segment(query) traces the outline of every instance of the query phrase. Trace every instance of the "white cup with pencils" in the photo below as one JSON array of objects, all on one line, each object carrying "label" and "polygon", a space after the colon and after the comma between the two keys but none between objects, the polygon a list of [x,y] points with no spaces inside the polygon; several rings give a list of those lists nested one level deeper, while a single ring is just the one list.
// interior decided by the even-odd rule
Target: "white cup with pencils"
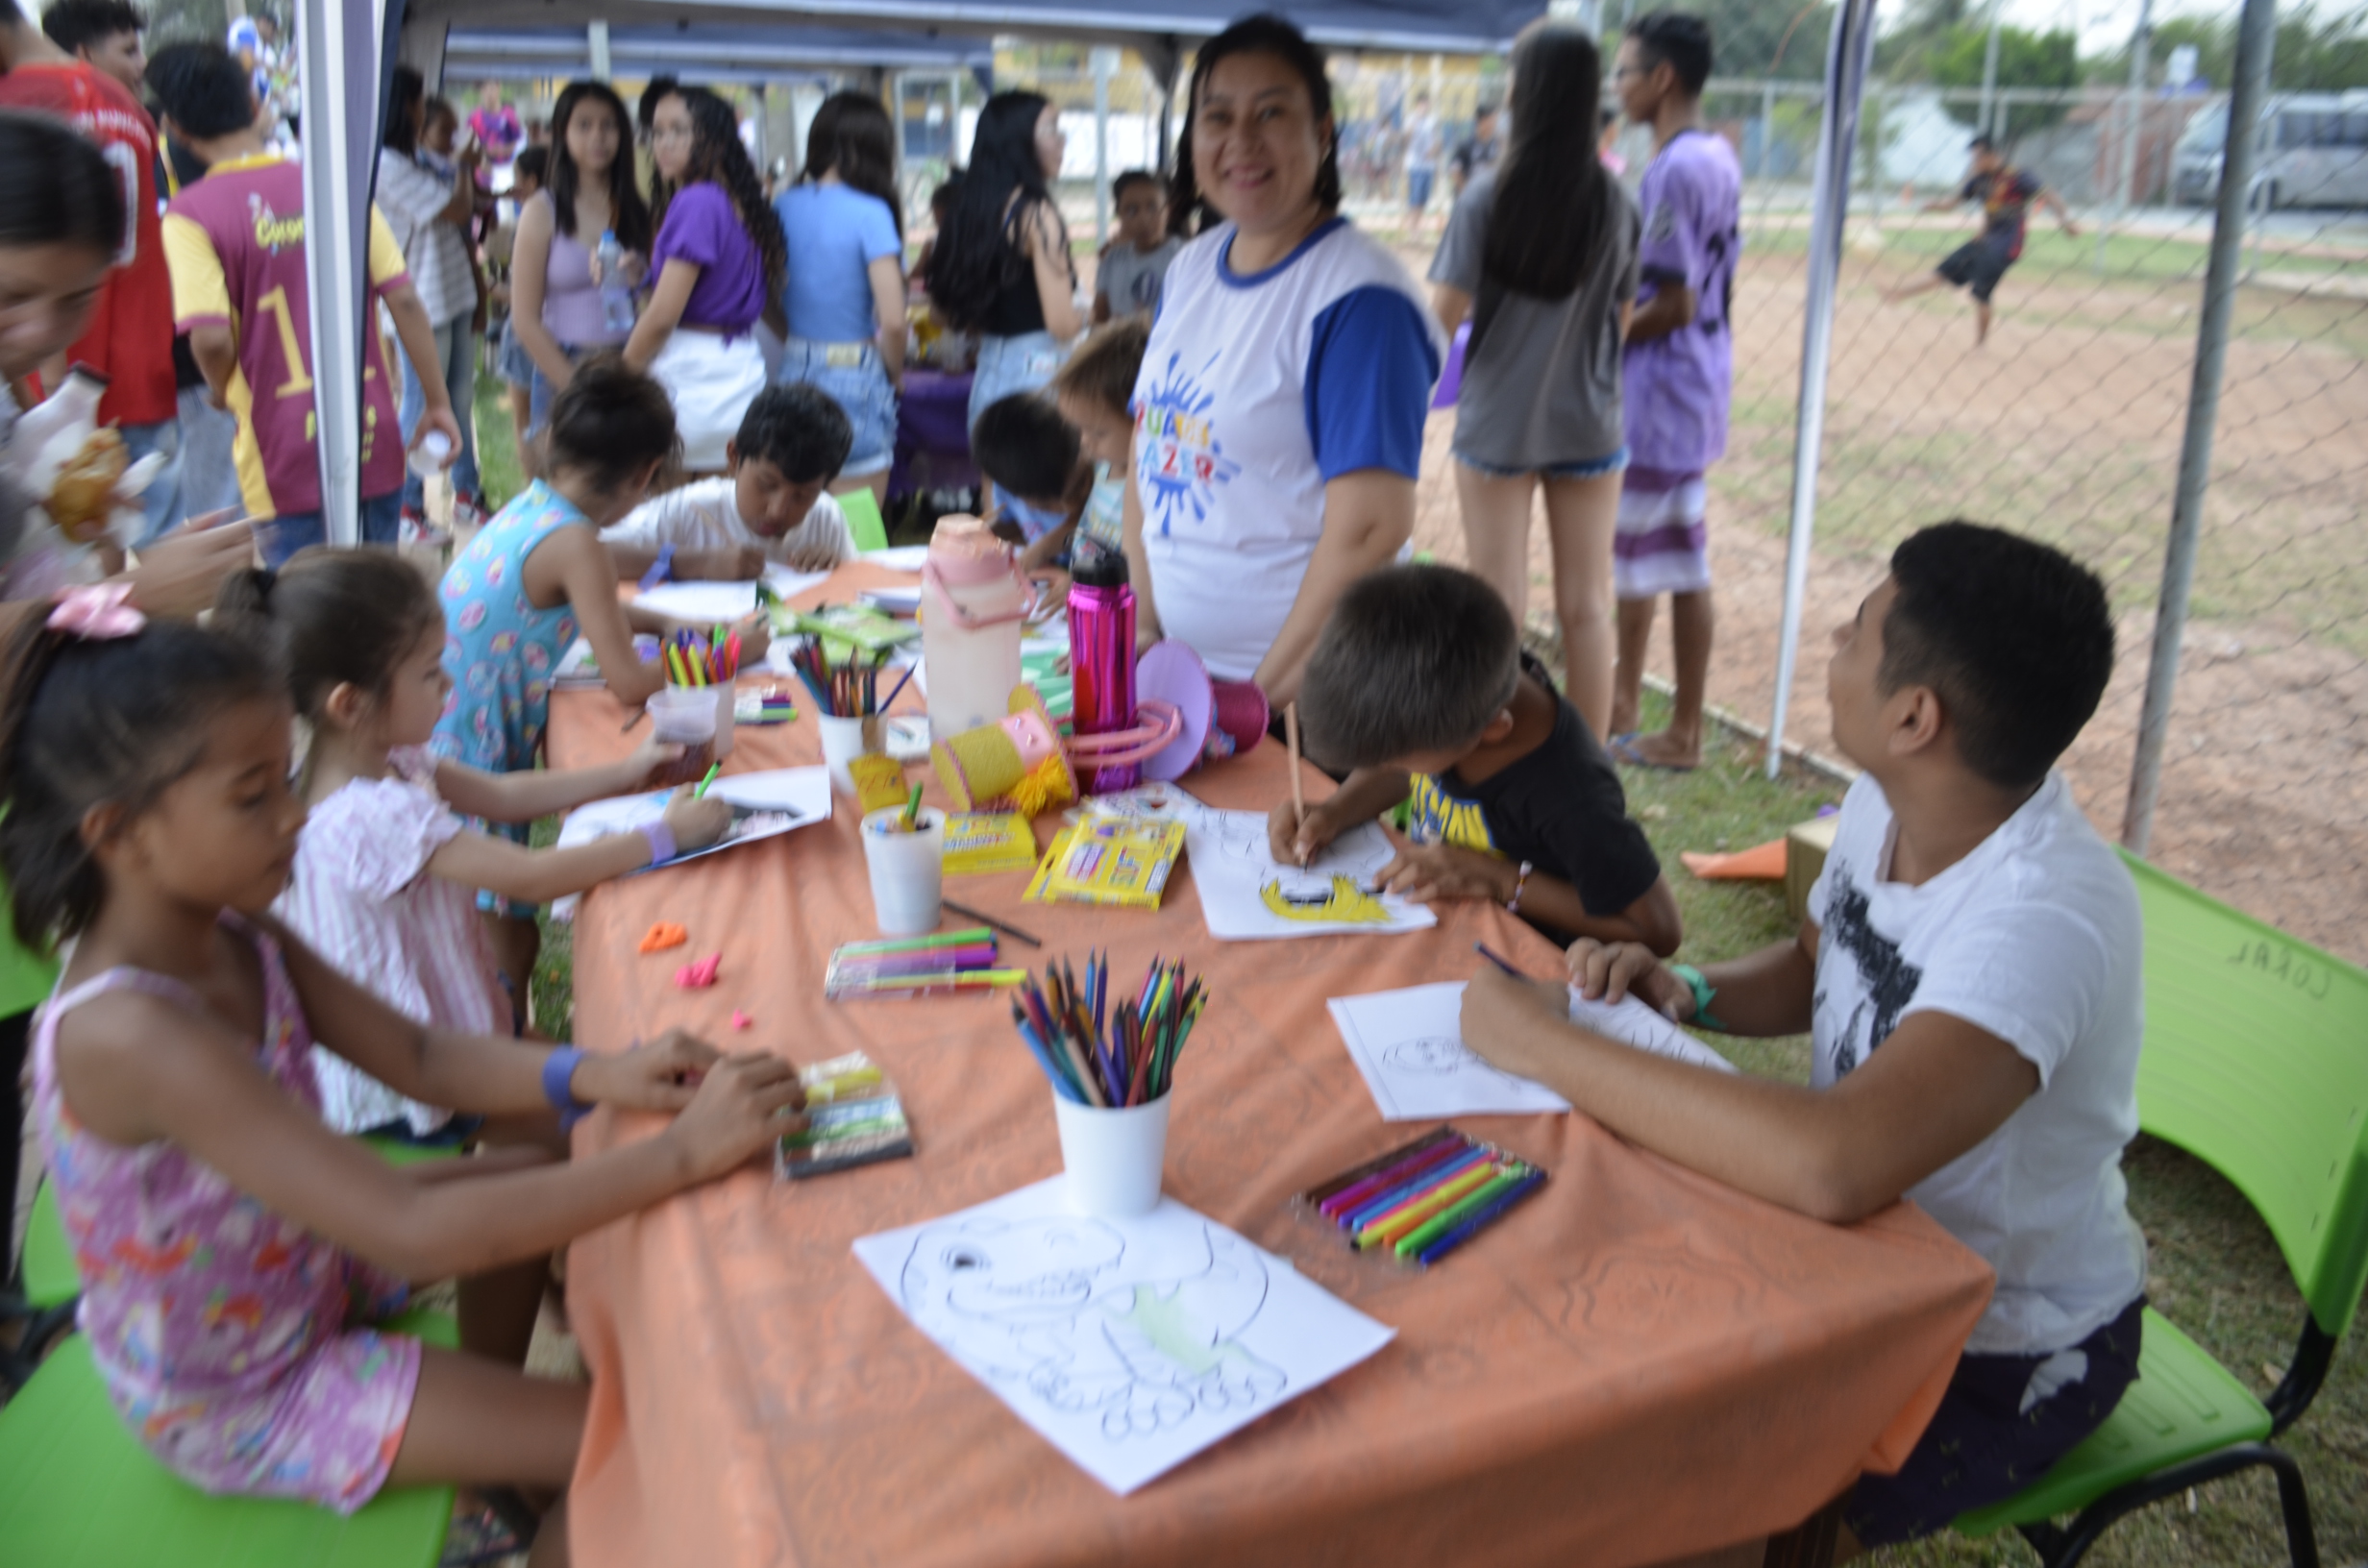
[{"label": "white cup with pencils", "polygon": [[920,788],[916,785],[907,805],[877,810],[862,818],[860,829],[876,909],[876,923],[883,936],[912,936],[935,931],[942,918],[942,867],[945,813],[919,805]]},{"label": "white cup with pencils", "polygon": [[1147,1214],[1160,1202],[1174,1064],[1207,997],[1196,980],[1187,984],[1180,965],[1155,965],[1134,991],[1111,995],[1106,959],[1089,958],[1082,985],[1066,964],[1048,969],[1043,987],[1030,976],[1012,1001],[1015,1025],[1051,1086],[1070,1207],[1087,1216],[1122,1218]]}]

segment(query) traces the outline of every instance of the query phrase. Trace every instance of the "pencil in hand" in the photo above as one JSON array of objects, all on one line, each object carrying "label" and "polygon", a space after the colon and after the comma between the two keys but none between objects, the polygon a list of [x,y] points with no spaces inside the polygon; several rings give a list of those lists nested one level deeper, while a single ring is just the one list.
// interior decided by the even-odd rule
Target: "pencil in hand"
[{"label": "pencil in hand", "polygon": [[1305,867],[1309,858],[1304,848],[1299,847],[1299,834],[1303,832],[1306,810],[1300,768],[1300,747],[1295,699],[1286,705],[1285,723],[1289,761],[1289,769],[1295,813],[1294,843],[1300,866]]}]

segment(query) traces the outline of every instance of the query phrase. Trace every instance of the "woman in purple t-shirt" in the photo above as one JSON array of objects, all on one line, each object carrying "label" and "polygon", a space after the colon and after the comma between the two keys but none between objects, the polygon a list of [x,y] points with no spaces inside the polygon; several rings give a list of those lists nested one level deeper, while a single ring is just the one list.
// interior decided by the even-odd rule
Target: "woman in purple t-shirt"
[{"label": "woman in purple t-shirt", "polygon": [[624,352],[628,360],[668,387],[683,445],[683,468],[694,474],[721,474],[726,468],[725,445],[766,380],[766,364],[752,329],[777,303],[785,273],[785,245],[778,222],[738,135],[736,118],[727,102],[706,89],[663,83],[652,115],[651,145],[656,179],[653,204],[658,229],[651,258],[656,282]]}]

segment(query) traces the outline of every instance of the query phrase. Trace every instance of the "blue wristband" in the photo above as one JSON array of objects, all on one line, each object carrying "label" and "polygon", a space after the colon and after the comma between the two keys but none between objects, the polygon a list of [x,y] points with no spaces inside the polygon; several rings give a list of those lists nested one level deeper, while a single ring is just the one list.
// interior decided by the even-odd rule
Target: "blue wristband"
[{"label": "blue wristband", "polygon": [[559,1113],[562,1131],[570,1130],[593,1106],[576,1100],[571,1086],[572,1074],[585,1055],[580,1049],[570,1044],[562,1044],[554,1048],[546,1057],[542,1069],[542,1086],[546,1098]]}]

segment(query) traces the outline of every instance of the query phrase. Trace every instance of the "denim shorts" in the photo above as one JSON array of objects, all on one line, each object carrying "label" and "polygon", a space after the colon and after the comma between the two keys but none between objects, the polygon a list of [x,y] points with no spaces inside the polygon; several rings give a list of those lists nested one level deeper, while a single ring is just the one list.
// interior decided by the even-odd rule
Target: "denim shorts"
[{"label": "denim shorts", "polygon": [[514,324],[506,324],[496,360],[496,374],[506,384],[518,387],[530,387],[538,372],[519,337]]},{"label": "denim shorts", "polygon": [[876,347],[869,343],[827,344],[798,338],[788,340],[773,380],[782,386],[802,381],[814,384],[837,402],[850,419],[853,440],[841,473],[848,477],[866,477],[890,468],[894,453],[898,416],[898,401]]},{"label": "denim shorts", "polygon": [[1629,464],[1629,450],[1623,445],[1611,454],[1598,459],[1548,466],[1542,469],[1508,469],[1478,462],[1459,451],[1454,453],[1457,462],[1490,478],[1520,478],[1533,473],[1549,479],[1584,479],[1625,471]]},{"label": "denim shorts", "polygon": [[[324,512],[317,510],[300,513],[284,513],[257,526],[266,565],[277,571],[294,554],[304,548],[327,543]],[[398,543],[402,495],[398,491],[362,501],[359,509],[359,543],[391,546]]]},{"label": "denim shorts", "polygon": [[1040,390],[1050,382],[1066,356],[1050,333],[1041,331],[1013,336],[982,336],[968,409],[968,423],[973,431],[986,407],[1011,394]]}]

